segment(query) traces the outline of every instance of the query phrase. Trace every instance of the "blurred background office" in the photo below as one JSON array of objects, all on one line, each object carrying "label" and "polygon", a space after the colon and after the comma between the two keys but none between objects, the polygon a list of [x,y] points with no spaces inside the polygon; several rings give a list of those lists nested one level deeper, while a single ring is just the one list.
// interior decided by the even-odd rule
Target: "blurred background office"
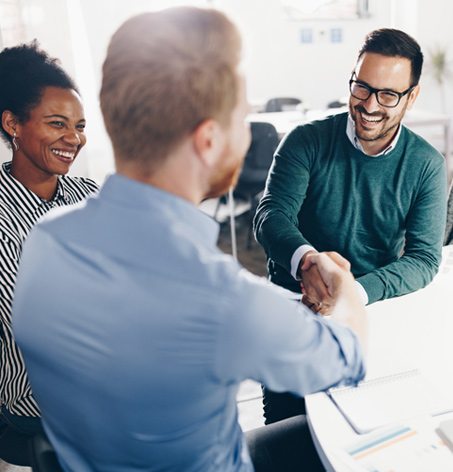
[{"label": "blurred background office", "polygon": [[[453,93],[453,33],[451,26],[453,3],[439,0],[179,0],[0,0],[0,17],[1,47],[6,47],[37,38],[44,49],[62,60],[64,68],[75,77],[83,96],[87,118],[88,143],[71,170],[73,174],[89,176],[102,183],[106,175],[113,170],[112,152],[104,127],[98,104],[102,64],[111,34],[125,19],[138,12],[185,4],[218,8],[228,14],[240,26],[245,42],[244,69],[247,79],[249,100],[254,111],[262,111],[267,101],[274,97],[294,97],[300,99],[303,111],[324,110],[329,103],[334,105],[348,96],[348,83],[358,49],[366,33],[379,27],[393,27],[401,29],[412,35],[420,44],[425,55],[425,64],[421,82],[422,90],[416,105],[417,109],[451,117]],[[416,129],[442,152],[446,152],[442,126]],[[9,159],[9,153],[2,145],[0,149],[0,162]]]},{"label": "blurred background office", "polygon": [[[247,78],[249,99],[254,111],[260,111],[268,100],[274,97],[296,97],[302,101],[304,109],[319,110],[348,96],[348,83],[358,49],[366,33],[379,27],[393,27],[401,29],[415,37],[420,44],[425,55],[425,65],[421,81],[422,90],[416,106],[420,110],[451,116],[453,91],[453,31],[450,26],[453,15],[453,3],[440,0],[185,0],[129,0],[125,1],[99,0],[0,0],[0,14],[1,48],[37,38],[44,49],[62,60],[64,68],[74,76],[81,89],[86,110],[88,143],[71,170],[73,174],[90,176],[101,184],[107,174],[113,170],[112,154],[98,106],[98,93],[100,85],[102,64],[111,34],[128,17],[138,12],[185,4],[218,8],[228,14],[240,26],[245,42],[244,69]],[[416,130],[444,153],[445,147],[442,127]],[[0,161],[7,160],[10,154],[1,146]]]}]

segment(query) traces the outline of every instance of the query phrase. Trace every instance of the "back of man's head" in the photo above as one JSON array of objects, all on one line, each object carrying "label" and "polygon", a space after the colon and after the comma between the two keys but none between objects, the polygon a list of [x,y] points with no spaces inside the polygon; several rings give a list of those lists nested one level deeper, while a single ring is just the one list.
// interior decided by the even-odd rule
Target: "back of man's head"
[{"label": "back of man's head", "polygon": [[411,62],[411,86],[417,85],[421,76],[423,61],[423,56],[419,44],[408,34],[400,30],[388,28],[382,28],[370,32],[365,38],[364,42],[359,50],[358,59],[365,53],[375,53],[391,57],[400,57],[409,59]]},{"label": "back of man's head", "polygon": [[100,98],[105,124],[113,145],[117,163],[131,164],[151,173],[171,151],[195,130],[206,119],[216,119],[223,127],[228,125],[237,100],[238,88],[237,71],[241,50],[241,41],[237,29],[225,15],[217,10],[182,7],[141,14],[126,21],[112,37],[103,67],[103,77]]}]

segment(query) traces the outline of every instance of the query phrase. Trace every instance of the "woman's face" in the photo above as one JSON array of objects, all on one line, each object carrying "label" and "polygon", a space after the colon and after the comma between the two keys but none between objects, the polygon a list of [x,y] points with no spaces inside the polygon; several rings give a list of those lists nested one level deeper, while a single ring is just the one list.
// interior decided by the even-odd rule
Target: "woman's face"
[{"label": "woman's face", "polygon": [[62,175],[67,173],[79,152],[86,142],[84,109],[78,94],[73,90],[56,87],[46,87],[40,104],[31,110],[29,120],[17,126],[17,141],[19,148],[14,154],[13,160],[21,159],[31,174]]}]

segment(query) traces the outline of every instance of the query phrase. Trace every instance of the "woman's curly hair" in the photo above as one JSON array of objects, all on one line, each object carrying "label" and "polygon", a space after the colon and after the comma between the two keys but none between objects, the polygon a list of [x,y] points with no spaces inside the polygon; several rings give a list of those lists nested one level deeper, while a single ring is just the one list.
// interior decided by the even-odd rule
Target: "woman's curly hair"
[{"label": "woman's curly hair", "polygon": [[[0,53],[0,114],[7,110],[11,111],[22,124],[28,120],[32,109],[40,104],[45,88],[51,86],[74,90],[79,93],[74,81],[62,68],[58,59],[50,57],[44,50],[40,49],[37,39],[29,43],[7,48]],[[2,124],[0,130],[2,139],[11,147],[11,137],[4,129]]]}]

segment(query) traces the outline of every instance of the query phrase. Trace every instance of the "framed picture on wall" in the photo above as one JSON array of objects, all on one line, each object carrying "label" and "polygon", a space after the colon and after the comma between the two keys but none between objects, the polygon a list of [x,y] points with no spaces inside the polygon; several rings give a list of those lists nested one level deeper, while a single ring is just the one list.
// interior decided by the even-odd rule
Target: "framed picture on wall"
[{"label": "framed picture on wall", "polygon": [[370,16],[370,0],[280,0],[285,18],[289,20],[345,20],[367,18]]}]

